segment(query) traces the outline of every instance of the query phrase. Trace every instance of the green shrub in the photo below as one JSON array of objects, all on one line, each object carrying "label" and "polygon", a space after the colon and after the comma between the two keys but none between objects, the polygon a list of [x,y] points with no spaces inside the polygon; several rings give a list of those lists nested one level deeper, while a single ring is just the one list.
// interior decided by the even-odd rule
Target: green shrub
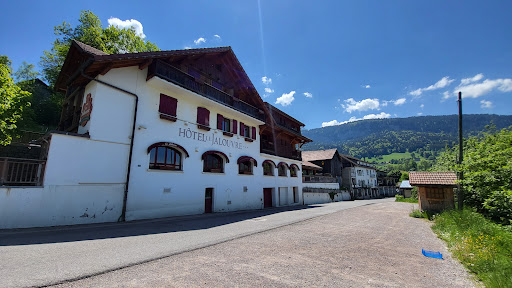
[{"label": "green shrub", "polygon": [[415,199],[411,197],[409,198],[404,198],[404,196],[400,195],[395,195],[395,202],[399,202],[414,203],[418,203],[418,199]]}]

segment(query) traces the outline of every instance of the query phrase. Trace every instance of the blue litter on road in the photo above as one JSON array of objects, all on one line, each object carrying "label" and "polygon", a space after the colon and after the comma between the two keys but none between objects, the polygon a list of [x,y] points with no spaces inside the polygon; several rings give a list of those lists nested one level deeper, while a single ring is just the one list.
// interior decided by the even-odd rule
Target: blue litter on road
[{"label": "blue litter on road", "polygon": [[424,256],[438,259],[442,259],[443,261],[443,258],[442,253],[438,252],[430,251],[422,249],[422,253]]}]

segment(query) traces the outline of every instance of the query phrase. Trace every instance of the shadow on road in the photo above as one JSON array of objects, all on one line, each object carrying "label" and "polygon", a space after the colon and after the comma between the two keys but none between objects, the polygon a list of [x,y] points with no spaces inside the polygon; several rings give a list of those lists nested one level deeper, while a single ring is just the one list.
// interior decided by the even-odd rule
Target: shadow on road
[{"label": "shadow on road", "polygon": [[146,235],[174,232],[206,229],[214,227],[261,217],[282,212],[315,208],[322,206],[314,205],[307,206],[275,207],[262,210],[256,210],[184,216],[147,220],[143,220],[120,223],[108,223],[67,226],[43,228],[35,228],[8,230],[0,231],[0,246],[28,245],[35,244],[60,243],[67,242],[90,240]]}]

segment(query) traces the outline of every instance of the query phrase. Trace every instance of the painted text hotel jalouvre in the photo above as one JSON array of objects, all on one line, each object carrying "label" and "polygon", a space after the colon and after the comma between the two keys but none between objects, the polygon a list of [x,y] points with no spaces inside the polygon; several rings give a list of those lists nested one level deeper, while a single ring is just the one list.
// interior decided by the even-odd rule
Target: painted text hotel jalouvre
[{"label": "painted text hotel jalouvre", "polygon": [[169,216],[240,210],[292,205],[302,203],[302,182],[300,145],[312,141],[301,134],[302,123],[262,100],[230,47],[134,53],[110,55],[79,42],[73,41],[55,88],[67,94],[58,131],[50,135],[43,187],[23,188],[34,193],[23,210],[34,209],[38,212],[18,210],[18,219],[12,218],[10,223],[2,223],[3,228],[60,225],[155,218]]}]

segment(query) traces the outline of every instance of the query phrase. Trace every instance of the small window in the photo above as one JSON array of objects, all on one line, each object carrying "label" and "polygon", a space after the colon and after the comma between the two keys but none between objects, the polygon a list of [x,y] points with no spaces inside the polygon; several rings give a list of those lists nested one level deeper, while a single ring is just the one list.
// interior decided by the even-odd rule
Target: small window
[{"label": "small window", "polygon": [[231,126],[231,120],[227,118],[224,118],[222,124],[222,130],[226,132],[230,132],[232,131]]},{"label": "small window", "polygon": [[203,163],[203,172],[222,173],[223,173],[223,160],[219,155],[215,154],[207,154],[209,155],[205,155]]},{"label": "small window", "polygon": [[271,164],[273,163],[268,162],[264,162],[263,165],[263,169],[264,175],[271,176],[275,175],[274,174],[274,165]]},{"label": "small window", "polygon": [[286,178],[287,174],[287,168],[284,164],[280,164],[279,166],[278,164],[278,176],[285,176]]},{"label": "small window", "polygon": [[252,175],[253,174],[253,170],[251,161],[249,160],[238,163],[240,164],[239,165],[239,174],[248,174]]},{"label": "small window", "polygon": [[160,118],[169,120],[174,121],[176,120],[177,106],[177,99],[171,97],[164,94],[160,94],[160,98],[159,107]]},{"label": "small window", "polygon": [[198,107],[197,110],[197,123],[199,124],[198,127],[204,130],[210,130],[209,125],[209,117],[210,111],[207,109],[202,107]]},{"label": "small window", "polygon": [[297,172],[296,168],[292,168],[291,166],[290,171],[290,177],[297,177]]},{"label": "small window", "polygon": [[175,149],[168,147],[157,146],[151,149],[150,152],[150,158],[149,169],[166,170],[182,170],[181,153]]}]

